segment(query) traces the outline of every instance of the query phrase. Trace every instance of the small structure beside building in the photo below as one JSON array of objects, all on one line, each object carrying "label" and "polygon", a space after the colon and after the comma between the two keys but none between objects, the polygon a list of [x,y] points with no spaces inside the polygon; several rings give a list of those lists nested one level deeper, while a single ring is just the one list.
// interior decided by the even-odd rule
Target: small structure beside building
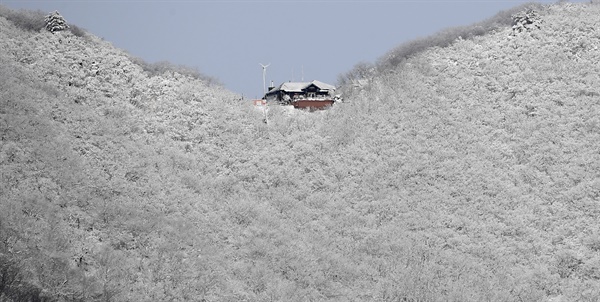
[{"label": "small structure beside building", "polygon": [[259,100],[254,100],[252,101],[254,106],[259,107],[265,106],[266,104],[266,100],[262,99],[257,99]]},{"label": "small structure beside building", "polygon": [[291,105],[295,108],[315,110],[320,109],[324,109],[332,105],[336,101],[335,90],[334,86],[316,80],[311,82],[287,82],[283,83],[277,87],[270,86],[268,91],[263,98],[269,103],[276,103],[284,105]]}]

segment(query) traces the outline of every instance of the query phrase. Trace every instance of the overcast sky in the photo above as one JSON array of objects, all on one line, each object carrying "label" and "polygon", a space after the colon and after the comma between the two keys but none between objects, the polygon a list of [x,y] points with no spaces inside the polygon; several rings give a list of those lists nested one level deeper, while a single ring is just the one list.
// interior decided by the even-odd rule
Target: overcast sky
[{"label": "overcast sky", "polygon": [[[492,16],[498,12],[526,2],[515,0],[511,1],[427,0],[414,1],[398,0],[378,1],[326,0],[322,1],[300,0],[225,0],[219,1],[197,0],[154,1],[146,0],[36,0],[0,0],[2,4],[11,8],[27,8],[47,12],[58,10],[69,23],[74,24],[149,62],[165,61],[197,68],[204,74],[217,78],[228,88],[249,98],[262,98],[263,87],[261,63],[270,65],[267,69],[267,85],[271,79],[277,85],[285,81],[318,80],[335,85],[337,76],[362,61],[373,62],[392,48],[404,42],[429,35],[448,27],[472,24]],[[545,0],[539,2],[552,4],[556,1]]]}]

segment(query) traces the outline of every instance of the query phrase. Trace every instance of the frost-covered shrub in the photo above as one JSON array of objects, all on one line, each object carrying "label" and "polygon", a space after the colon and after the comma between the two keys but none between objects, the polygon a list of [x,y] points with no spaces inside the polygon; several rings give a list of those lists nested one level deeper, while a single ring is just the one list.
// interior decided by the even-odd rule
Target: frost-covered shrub
[{"label": "frost-covered shrub", "polygon": [[38,31],[44,27],[44,13],[41,11],[32,11],[22,10],[14,11],[0,6],[0,16],[4,17],[10,21],[16,26],[21,29],[28,31]]},{"label": "frost-covered shrub", "polygon": [[52,32],[61,31],[69,28],[69,26],[64,18],[60,15],[58,11],[54,11],[45,17],[44,21],[45,23],[45,27],[48,31]]},{"label": "frost-covered shrub", "polygon": [[555,257],[555,270],[561,278],[568,278],[579,269],[582,263],[581,259],[578,258],[573,252],[566,250],[567,251],[562,251],[558,253]]},{"label": "frost-covered shrub", "polygon": [[162,75],[165,73],[178,73],[182,75],[188,76],[192,78],[202,80],[208,85],[222,86],[218,79],[202,74],[197,68],[190,67],[183,65],[179,65],[164,61],[153,63],[149,63],[140,58],[134,57],[130,57],[132,62],[140,66],[148,75],[152,77]]},{"label": "frost-covered shrub", "polygon": [[365,62],[360,62],[354,66],[351,70],[338,76],[338,85],[356,84],[358,82],[362,79],[365,79],[372,75],[375,70],[374,66],[372,64]]},{"label": "frost-covered shrub", "polygon": [[72,34],[78,37],[85,37],[86,35],[86,31],[83,29],[79,27],[74,25],[70,25],[69,28]]}]

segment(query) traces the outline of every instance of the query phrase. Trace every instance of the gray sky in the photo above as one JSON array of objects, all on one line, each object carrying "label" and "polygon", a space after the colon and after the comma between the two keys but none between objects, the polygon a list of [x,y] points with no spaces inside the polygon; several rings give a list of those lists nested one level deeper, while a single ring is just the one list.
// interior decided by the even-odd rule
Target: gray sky
[{"label": "gray sky", "polygon": [[[70,24],[74,24],[149,62],[165,61],[197,68],[204,74],[217,78],[228,88],[249,98],[261,98],[263,89],[261,64],[272,63],[267,69],[267,84],[272,79],[276,85],[286,81],[312,80],[335,84],[338,75],[348,70],[361,61],[372,62],[396,46],[407,41],[432,34],[447,27],[465,25],[480,21],[498,12],[528,1],[484,1],[428,0],[414,1],[398,0],[378,1],[326,0],[322,1],[300,0],[284,0],[280,1],[258,0],[217,1],[197,0],[152,1],[148,0],[58,0],[0,0],[2,4],[11,8],[25,8],[49,12],[58,10]],[[545,0],[539,2],[550,3],[556,2]]]}]

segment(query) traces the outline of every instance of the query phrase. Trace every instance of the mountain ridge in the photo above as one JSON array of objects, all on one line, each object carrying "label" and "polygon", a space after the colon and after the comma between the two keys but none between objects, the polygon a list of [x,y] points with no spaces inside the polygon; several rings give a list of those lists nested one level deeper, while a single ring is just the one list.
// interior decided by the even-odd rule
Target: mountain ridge
[{"label": "mountain ridge", "polygon": [[370,75],[361,85],[343,87],[346,102],[323,112],[290,114],[275,105],[269,109],[269,124],[262,123],[263,115],[223,88],[171,70],[151,77],[125,53],[94,37],[67,32],[22,31],[0,16],[0,130],[0,198],[0,239],[1,300],[36,298],[54,301],[204,300],[209,301],[325,300],[336,301],[592,301],[600,297],[600,251],[598,159],[598,71],[600,36],[597,25],[599,5],[561,3],[538,10],[542,26],[519,32],[507,28],[425,50]]}]

